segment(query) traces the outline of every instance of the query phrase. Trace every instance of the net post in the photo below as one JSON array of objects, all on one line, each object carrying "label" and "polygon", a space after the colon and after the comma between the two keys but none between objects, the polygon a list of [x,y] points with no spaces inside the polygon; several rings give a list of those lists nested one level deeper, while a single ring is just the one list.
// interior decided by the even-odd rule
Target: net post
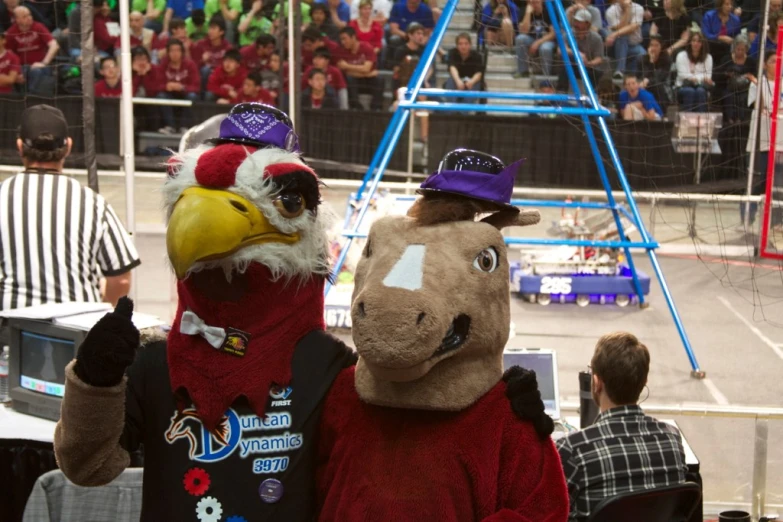
[{"label": "net post", "polygon": [[95,94],[94,85],[95,81],[93,19],[93,0],[81,0],[80,5],[81,43],[81,78],[83,98],[82,110],[85,165],[87,172],[88,186],[97,193],[99,189],[99,182],[97,172],[95,133]]}]

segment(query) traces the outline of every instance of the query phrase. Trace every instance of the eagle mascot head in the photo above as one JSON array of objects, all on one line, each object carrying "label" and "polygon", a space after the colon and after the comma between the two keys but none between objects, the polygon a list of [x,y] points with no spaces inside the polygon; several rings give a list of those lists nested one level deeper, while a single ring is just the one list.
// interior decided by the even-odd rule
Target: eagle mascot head
[{"label": "eagle mascot head", "polygon": [[331,221],[320,208],[319,179],[300,157],[298,139],[287,116],[276,108],[256,103],[245,103],[235,106],[221,124],[219,137],[173,157],[168,165],[168,178],[163,188],[168,222],[167,233],[167,254],[177,278],[178,308],[168,340],[168,362],[172,388],[181,408],[193,403],[207,429],[215,428],[230,405],[242,396],[258,416],[263,416],[271,385],[286,386],[291,378],[291,359],[297,342],[310,331],[323,329],[323,292],[329,269],[327,229]]}]

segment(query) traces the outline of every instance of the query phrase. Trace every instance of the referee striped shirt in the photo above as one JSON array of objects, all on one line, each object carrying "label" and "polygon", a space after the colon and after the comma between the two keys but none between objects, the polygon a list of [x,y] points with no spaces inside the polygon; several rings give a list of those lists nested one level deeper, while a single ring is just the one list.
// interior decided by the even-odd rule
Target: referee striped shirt
[{"label": "referee striped shirt", "polygon": [[0,311],[54,302],[96,302],[101,300],[99,283],[101,276],[116,276],[127,272],[140,264],[139,256],[129,236],[112,208],[102,196],[65,175],[41,171],[37,173],[24,172],[0,183]]}]

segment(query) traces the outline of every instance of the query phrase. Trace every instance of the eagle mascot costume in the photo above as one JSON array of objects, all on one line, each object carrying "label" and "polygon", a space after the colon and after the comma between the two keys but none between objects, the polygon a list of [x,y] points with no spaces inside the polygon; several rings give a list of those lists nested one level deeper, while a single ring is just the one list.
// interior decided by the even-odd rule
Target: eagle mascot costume
[{"label": "eagle mascot costume", "polygon": [[[142,521],[246,522],[259,521],[302,522],[316,519],[316,465],[320,424],[326,396],[340,371],[357,363],[354,351],[324,331],[324,288],[330,269],[327,231],[332,220],[320,203],[319,179],[302,158],[290,118],[275,108],[257,103],[235,105],[220,126],[219,137],[172,158],[163,190],[166,209],[168,258],[177,278],[178,309],[167,339],[139,346],[141,337],[131,321],[132,303],[126,297],[92,329],[66,370],[66,389],[55,434],[55,452],[60,469],[75,485],[98,486],[111,482],[129,465],[131,453],[143,447],[144,467]],[[507,394],[506,407],[518,417],[539,419],[544,409],[536,388],[517,373],[507,377],[519,386]]]}]

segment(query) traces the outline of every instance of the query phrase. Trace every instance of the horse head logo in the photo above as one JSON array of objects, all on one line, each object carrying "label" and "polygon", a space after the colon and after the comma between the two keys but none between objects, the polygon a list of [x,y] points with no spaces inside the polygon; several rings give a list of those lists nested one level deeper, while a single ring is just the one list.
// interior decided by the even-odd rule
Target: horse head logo
[{"label": "horse head logo", "polygon": [[[189,443],[189,459],[194,460],[203,460],[203,456],[207,453],[211,454],[211,439],[207,445],[206,438],[211,438],[221,446],[226,447],[232,444],[233,435],[228,417],[224,415],[215,430],[210,433],[204,428],[194,408],[188,408],[174,413],[170,425],[164,435],[167,442],[172,445],[177,439],[185,438]],[[199,446],[199,437],[202,437],[202,444]],[[201,448],[201,455],[196,454]]]}]

